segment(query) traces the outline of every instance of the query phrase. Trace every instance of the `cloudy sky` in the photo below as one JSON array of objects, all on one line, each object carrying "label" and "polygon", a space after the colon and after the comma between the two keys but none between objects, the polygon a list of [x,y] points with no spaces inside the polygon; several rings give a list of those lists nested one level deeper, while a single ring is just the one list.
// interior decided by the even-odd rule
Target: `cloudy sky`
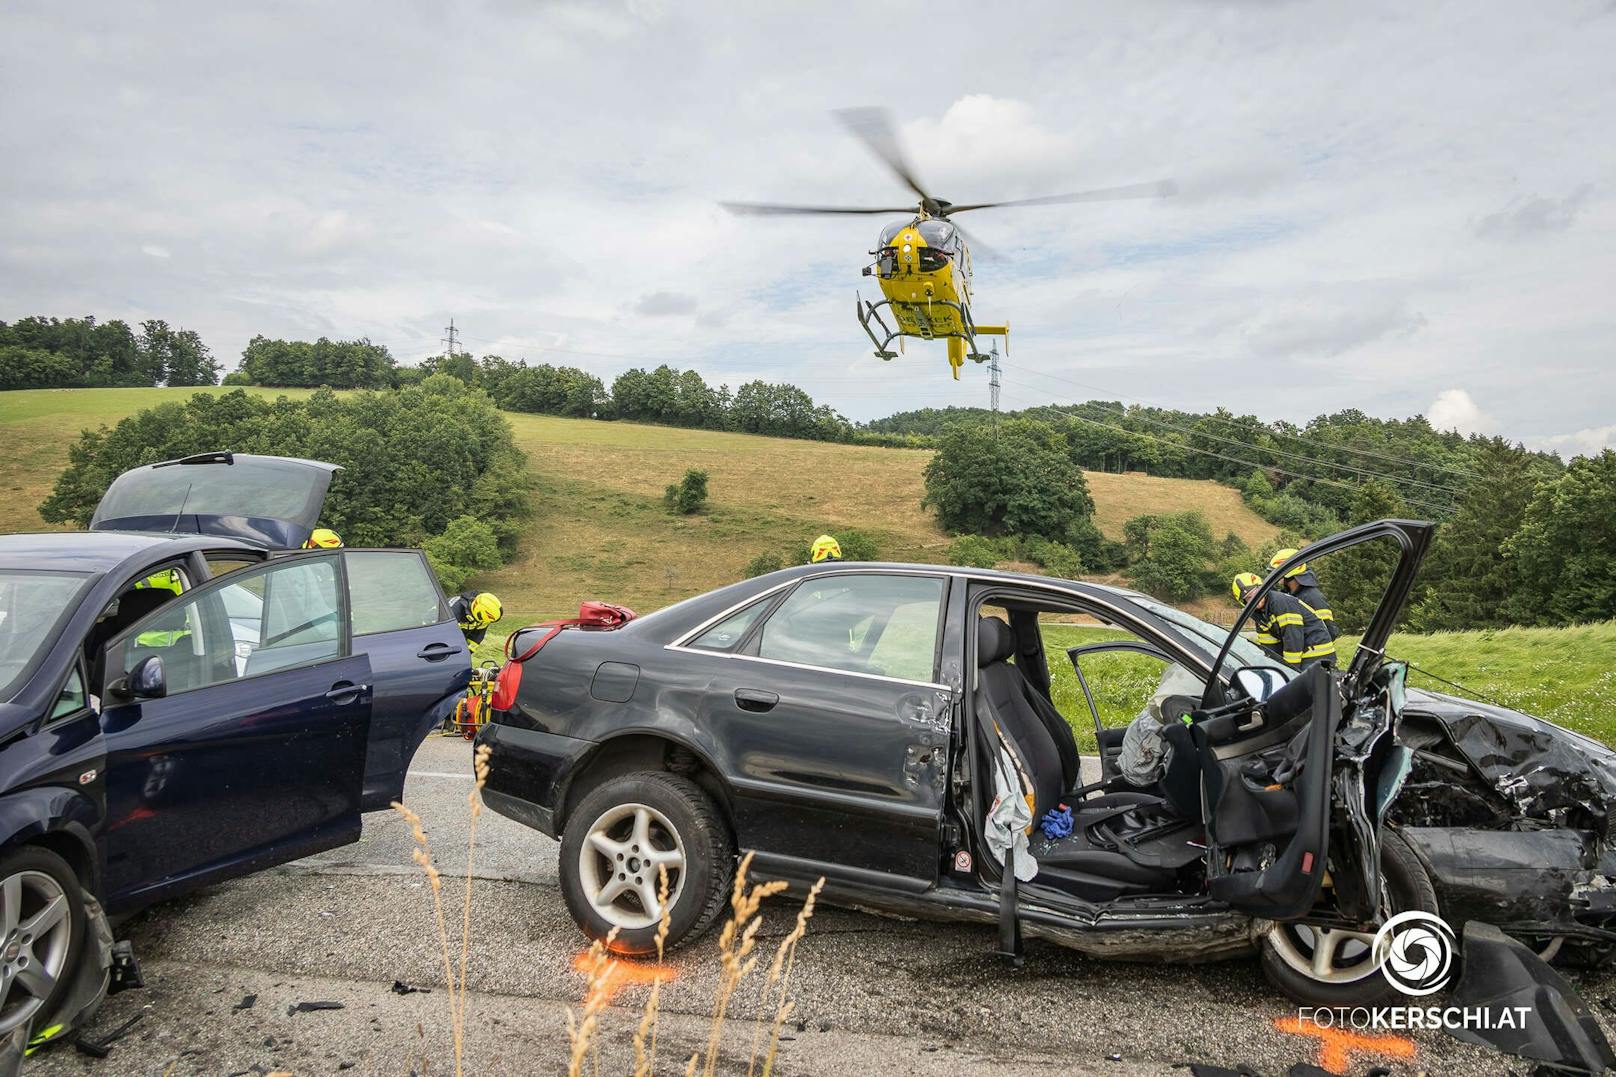
[{"label": "cloudy sky", "polygon": [[892,364],[873,359],[852,311],[880,218],[738,219],[716,206],[722,198],[902,205],[904,192],[828,114],[853,104],[890,107],[919,173],[937,196],[962,203],[1175,177],[1182,191],[1173,199],[984,212],[964,219],[998,257],[977,259],[976,317],[1012,323],[1004,406],[1098,397],[1298,418],[1344,407],[1503,434],[1570,454],[1616,443],[1616,5],[1609,0],[1432,3],[1144,0],[1033,5],[933,4],[747,5],[661,0],[81,5],[13,0],[0,9],[0,319],[36,314],[165,319],[198,330],[228,368],[251,335],[369,337],[408,362],[435,351],[451,316],[471,351],[586,366],[608,380],[627,366],[668,361],[732,385],[756,377],[794,381],[857,420],[912,406],[987,403],[985,369],[949,382],[941,344],[918,344]]}]

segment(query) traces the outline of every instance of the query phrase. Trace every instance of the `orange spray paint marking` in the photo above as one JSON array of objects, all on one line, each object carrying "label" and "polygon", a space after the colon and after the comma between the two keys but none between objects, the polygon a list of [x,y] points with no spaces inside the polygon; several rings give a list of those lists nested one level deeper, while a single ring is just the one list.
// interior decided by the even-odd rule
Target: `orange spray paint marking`
[{"label": "orange spray paint marking", "polygon": [[1316,1064],[1332,1074],[1347,1074],[1353,1054],[1370,1054],[1402,1060],[1415,1058],[1416,1047],[1412,1040],[1406,1037],[1386,1034],[1367,1034],[1345,1029],[1327,1028],[1294,1016],[1285,1016],[1274,1019],[1274,1027],[1283,1032],[1319,1039]]},{"label": "orange spray paint marking", "polygon": [[[649,985],[660,981],[665,982],[676,977],[676,971],[669,967],[615,957],[608,965],[601,989],[608,1003],[622,987],[637,985]],[[588,951],[581,951],[572,957],[571,964],[574,971],[587,977],[590,970],[590,956]]]}]

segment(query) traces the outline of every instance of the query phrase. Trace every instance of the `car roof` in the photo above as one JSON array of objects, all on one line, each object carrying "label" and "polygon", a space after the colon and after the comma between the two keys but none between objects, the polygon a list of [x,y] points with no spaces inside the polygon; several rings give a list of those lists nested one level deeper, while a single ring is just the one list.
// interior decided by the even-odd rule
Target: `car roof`
[{"label": "car roof", "polygon": [[0,535],[0,569],[22,569],[88,572],[102,574],[137,556],[150,560],[184,555],[198,549],[226,549],[261,550],[251,544],[219,536],[113,531],[95,531]]},{"label": "car roof", "polygon": [[978,580],[1037,584],[1058,587],[1094,597],[1140,599],[1148,598],[1137,591],[1122,587],[1013,571],[941,564],[849,561],[836,561],[792,567],[770,575],[771,579],[779,580],[845,572],[849,570],[865,571],[876,570],[939,573]]}]

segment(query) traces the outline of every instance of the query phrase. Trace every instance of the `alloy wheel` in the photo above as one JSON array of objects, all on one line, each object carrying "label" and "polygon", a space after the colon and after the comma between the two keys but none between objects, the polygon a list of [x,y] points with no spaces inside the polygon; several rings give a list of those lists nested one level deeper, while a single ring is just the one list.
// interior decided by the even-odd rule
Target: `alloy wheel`
[{"label": "alloy wheel", "polygon": [[623,930],[646,928],[660,921],[663,907],[659,900],[660,871],[668,873],[668,904],[676,904],[683,887],[686,861],[683,842],[666,816],[650,806],[627,802],[606,810],[591,826],[579,852],[579,877],[586,901],[606,922]]},{"label": "alloy wheel", "polygon": [[63,973],[72,942],[71,898],[53,877],[41,871],[25,870],[0,880],[0,1037],[6,1036],[33,1019],[54,993]]},{"label": "alloy wheel", "polygon": [[1373,953],[1375,934],[1299,923],[1274,925],[1269,940],[1276,955],[1298,972],[1317,982],[1338,984],[1354,983],[1378,972],[1380,966]]}]

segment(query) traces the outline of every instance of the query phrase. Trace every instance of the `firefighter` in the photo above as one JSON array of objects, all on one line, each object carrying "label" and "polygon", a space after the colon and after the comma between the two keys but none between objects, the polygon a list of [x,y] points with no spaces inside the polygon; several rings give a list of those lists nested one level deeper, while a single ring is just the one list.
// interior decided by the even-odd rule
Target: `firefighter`
[{"label": "firefighter", "polygon": [[473,648],[482,643],[487,633],[489,626],[501,619],[503,612],[500,600],[490,592],[475,592],[467,590],[450,601],[450,608],[468,644]]},{"label": "firefighter", "polygon": [[[1319,620],[1323,622],[1333,642],[1340,636],[1340,629],[1335,621],[1330,602],[1320,587],[1318,579],[1305,561],[1291,568],[1281,583],[1285,590],[1309,608]],[[1273,555],[1270,561],[1270,570],[1276,569],[1299,552],[1295,549],[1282,549]]]},{"label": "firefighter", "polygon": [[[1269,653],[1292,669],[1303,669],[1320,662],[1334,665],[1335,647],[1323,622],[1295,597],[1277,588],[1264,595],[1255,612],[1256,641]],[[1232,594],[1243,605],[1262,582],[1255,573],[1237,573],[1232,584]]]},{"label": "firefighter", "polygon": [[[171,568],[157,571],[137,582],[133,587],[138,590],[158,590],[171,592],[176,596],[182,594],[184,589],[183,582],[178,570]],[[138,646],[155,648],[171,646],[190,635],[188,627],[169,630],[150,630],[137,635],[135,641]]]},{"label": "firefighter", "polygon": [[822,534],[814,540],[811,547],[810,556],[810,563],[816,564],[829,561],[842,561],[842,552],[838,542],[834,537],[828,534]]},{"label": "firefighter", "polygon": [[303,545],[303,549],[329,549],[342,548],[344,544],[338,533],[331,529],[322,527],[314,529]]}]

